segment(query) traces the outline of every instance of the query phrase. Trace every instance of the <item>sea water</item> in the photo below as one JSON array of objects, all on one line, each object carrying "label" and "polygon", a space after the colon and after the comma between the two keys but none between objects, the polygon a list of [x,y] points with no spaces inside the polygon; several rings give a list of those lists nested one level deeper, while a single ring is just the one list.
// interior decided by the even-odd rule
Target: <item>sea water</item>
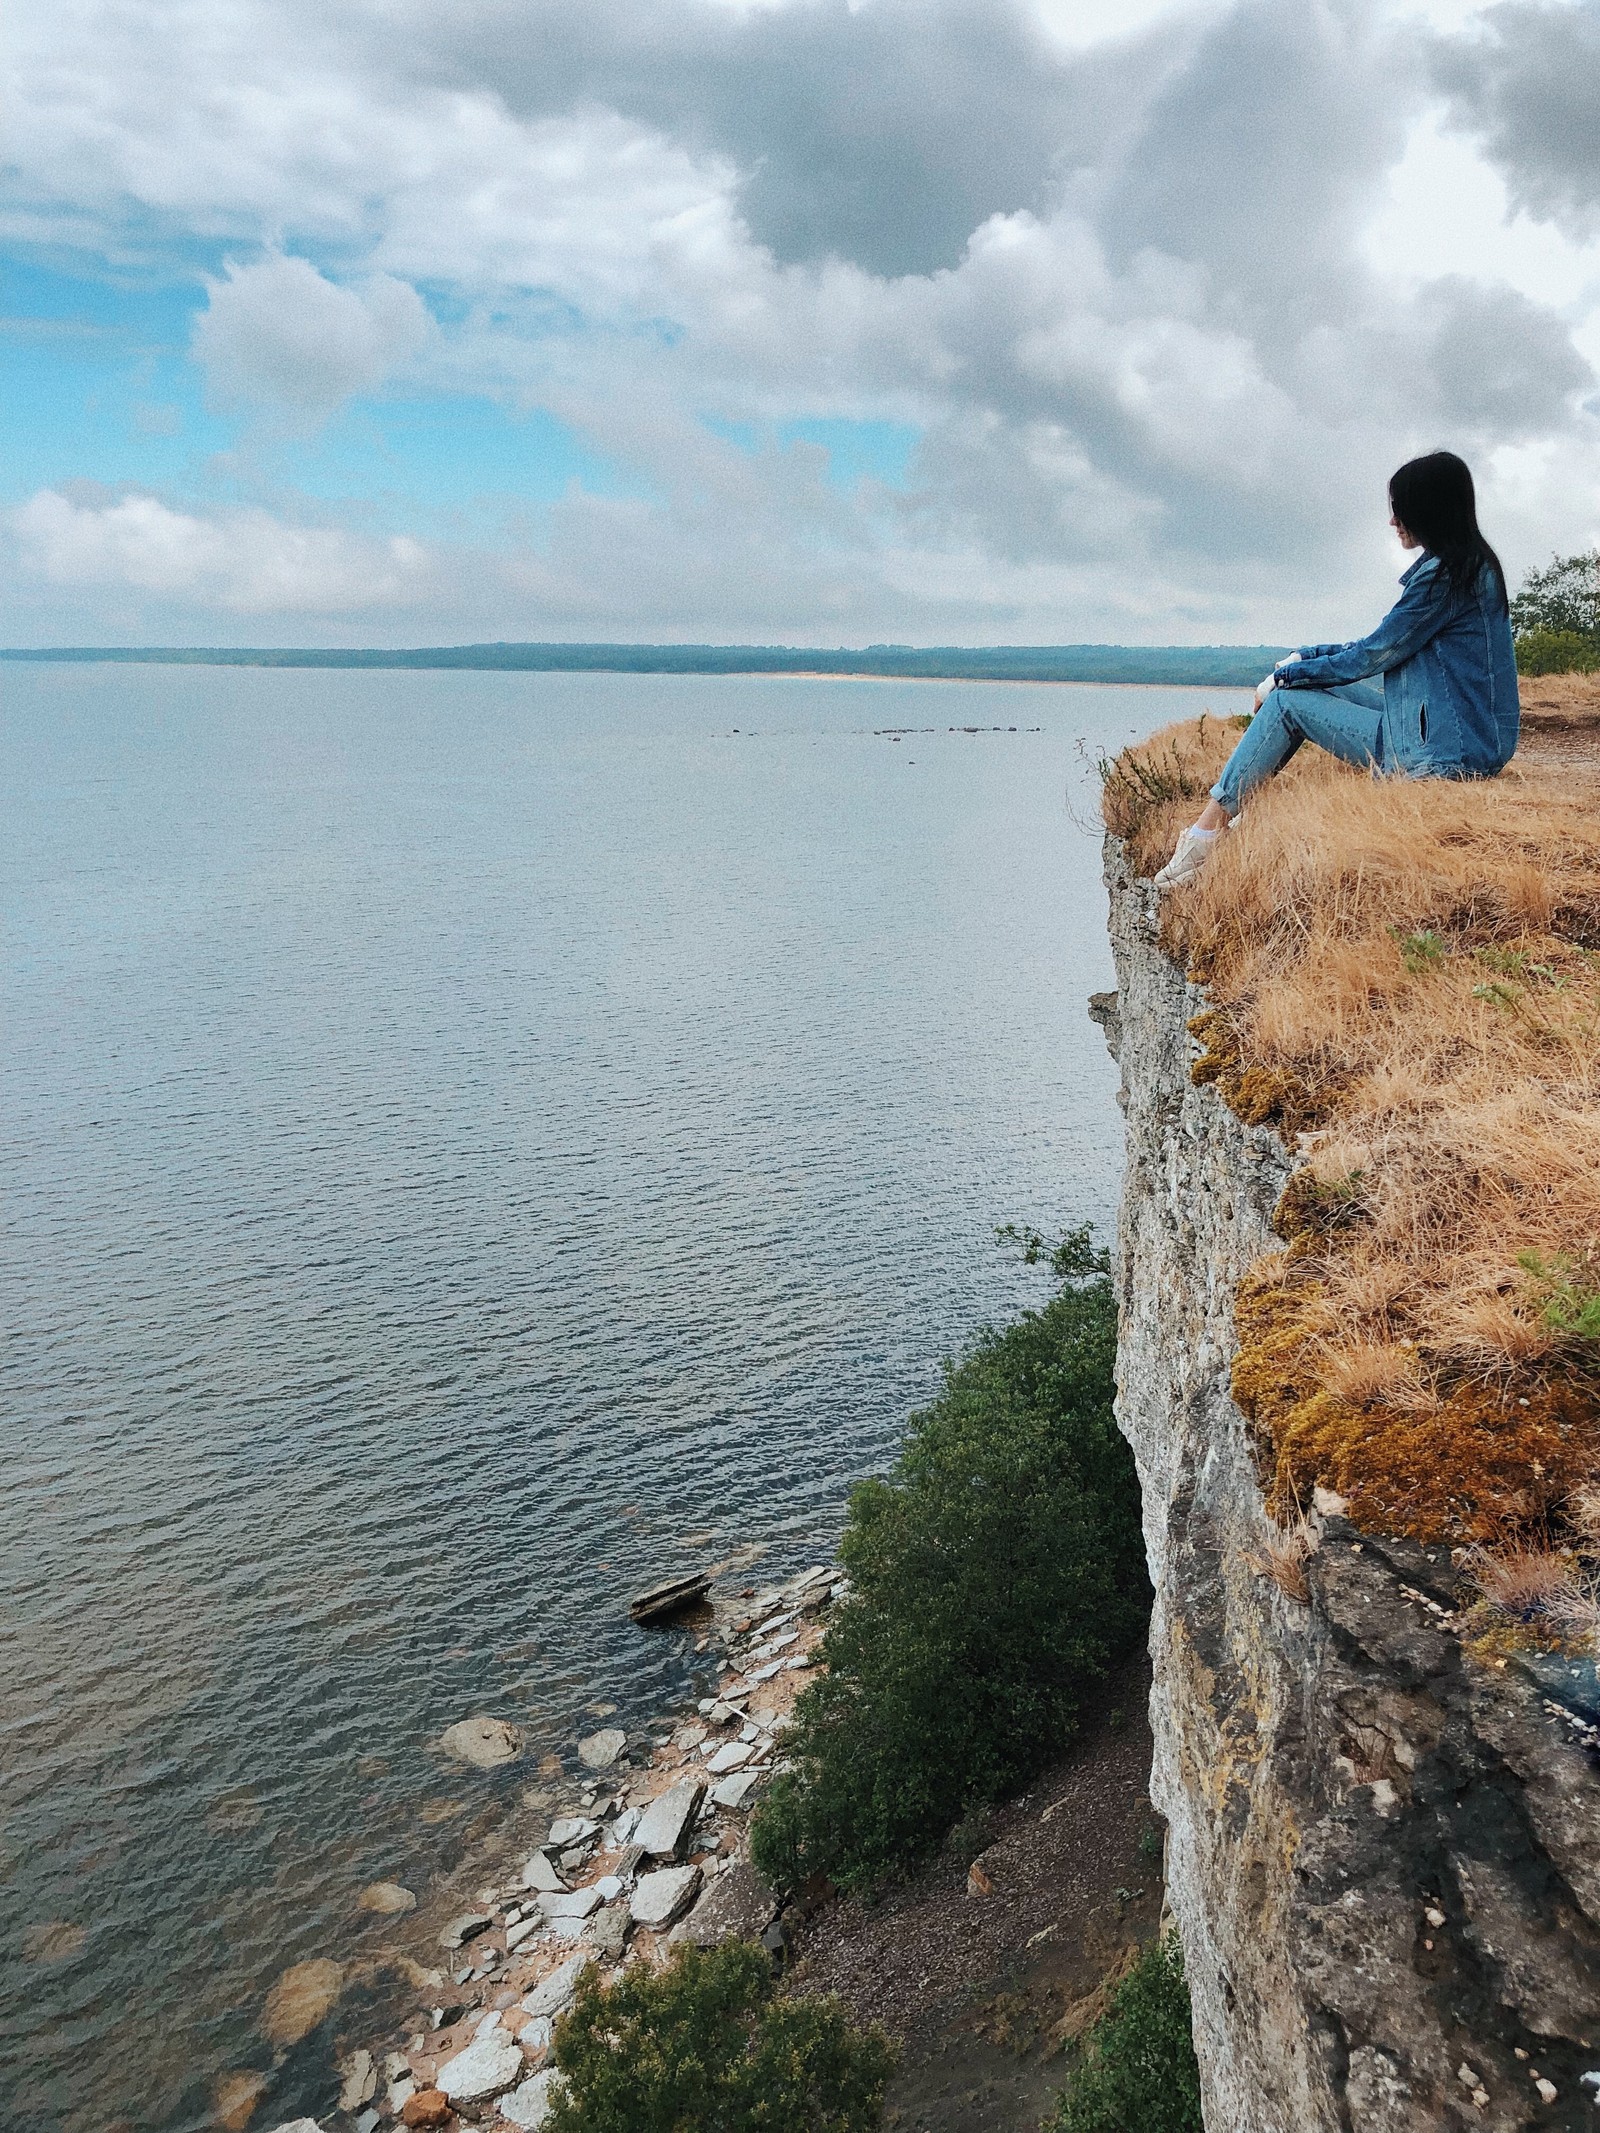
[{"label": "sea water", "polygon": [[[0,2045],[7,2122],[36,2133],[184,2133],[208,2124],[215,2081],[230,2068],[273,2072],[258,2124],[328,2105],[333,2040],[397,1989],[381,1960],[408,1932],[356,1908],[364,1883],[399,1880],[435,1907],[471,1878],[537,1766],[614,1708],[631,1727],[692,1690],[688,1640],[629,1626],[629,1592],[699,1564],[759,1583],[829,1554],[853,1480],[883,1468],[948,1352],[1046,1287],[993,1240],[997,1223],[1112,1227],[1121,1154],[1114,1071],[1083,1000],[1111,980],[1093,813],[1093,757],[1200,702],[1175,690],[766,679],[110,667],[0,669],[5,765],[5,1331],[0,1520]],[[260,2034],[264,1994],[286,1965],[326,1955],[346,1971],[340,2016],[285,2059]],[[525,1729],[523,1762],[491,1777],[450,1767],[431,1744],[452,1720],[483,1711]]]}]

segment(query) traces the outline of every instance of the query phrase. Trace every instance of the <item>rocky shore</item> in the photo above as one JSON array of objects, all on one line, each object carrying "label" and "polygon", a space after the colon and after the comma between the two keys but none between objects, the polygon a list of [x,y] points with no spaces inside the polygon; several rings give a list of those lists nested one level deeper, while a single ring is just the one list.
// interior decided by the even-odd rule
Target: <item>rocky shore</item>
[{"label": "rocky shore", "polygon": [[[610,1726],[580,1740],[568,1799],[557,1797],[544,1840],[529,1851],[510,1880],[480,1890],[478,1906],[453,1917],[438,1935],[438,1962],[413,1969],[418,2002],[396,2032],[342,2058],[337,2106],[319,2117],[282,2121],[271,2133],[376,2133],[391,2127],[527,2132],[544,2124],[551,2110],[549,2053],[555,2021],[571,2005],[582,1970],[593,1961],[613,1976],[625,1963],[663,1963],[679,1941],[711,1946],[731,1937],[762,1939],[779,1956],[785,1943],[776,1900],[747,1862],[748,1821],[763,1785],[782,1763],[782,1737],[809,1674],[827,1610],[846,1588],[838,1570],[820,1565],[777,1587],[713,1610],[696,1646],[716,1673],[715,1689],[671,1726],[637,1738]],[[519,1752],[516,1735],[494,1718],[471,1718],[450,1729],[440,1745],[460,1758],[489,1768]],[[284,2009],[318,1996],[314,1962],[285,1973],[273,1991]],[[399,1914],[415,1907],[411,1891],[376,1882],[362,1898],[368,1909]],[[219,2098],[218,2123],[244,2126],[255,2102],[241,2095],[242,2117]]]}]

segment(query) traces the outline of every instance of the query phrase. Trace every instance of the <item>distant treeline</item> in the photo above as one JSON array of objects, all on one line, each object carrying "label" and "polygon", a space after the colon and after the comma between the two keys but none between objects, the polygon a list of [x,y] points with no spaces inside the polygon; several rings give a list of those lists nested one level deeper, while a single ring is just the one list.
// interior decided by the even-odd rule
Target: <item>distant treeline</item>
[{"label": "distant treeline", "polygon": [[964,680],[1251,686],[1287,648],[1262,646],[1002,646],[978,648],[875,645],[855,650],[757,646],[493,643],[453,647],[371,649],[108,647],[0,649],[0,660],[321,668],[426,669],[549,672],[597,671],[688,675],[794,674]]}]

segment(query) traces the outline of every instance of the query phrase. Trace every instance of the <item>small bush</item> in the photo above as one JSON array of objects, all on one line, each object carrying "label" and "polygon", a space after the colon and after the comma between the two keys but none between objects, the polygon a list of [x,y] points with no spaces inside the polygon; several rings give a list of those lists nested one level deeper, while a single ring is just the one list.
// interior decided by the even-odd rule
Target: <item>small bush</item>
[{"label": "small bush", "polygon": [[862,1893],[933,1852],[964,1816],[1014,1791],[1074,1738],[1082,1698],[1140,1637],[1149,1607],[1133,1461],[1111,1415],[1117,1323],[1104,1255],[1091,1250],[1085,1230],[1047,1254],[1038,1236],[1019,1238],[1028,1257],[1049,1256],[1061,1289],[1046,1306],[982,1337],[948,1373],[941,1398],[913,1421],[893,1474],[855,1489],[840,1553],[853,1590],[834,1616],[820,1651],[826,1670],[800,1699],[788,1745],[792,1768],[778,1778],[755,1820],[751,1849],[760,1871],[778,1887],[794,1887],[818,1873]]},{"label": "small bush", "polygon": [[1518,635],[1515,646],[1518,674],[1529,677],[1574,672],[1590,672],[1600,669],[1600,637],[1579,632],[1538,630]]},{"label": "small bush", "polygon": [[1150,1944],[1112,1994],[1106,2013],[1082,2041],[1079,2062],[1063,2095],[1052,2133],[1203,2133],[1198,2072],[1192,2038],[1190,2001],[1175,1935]]},{"label": "small bush", "polygon": [[868,2133],[879,2124],[883,2094],[895,2057],[882,2032],[854,2030],[833,1998],[774,1998],[771,1965],[762,1950],[748,1942],[731,1942],[707,1954],[685,1945],[660,1972],[635,1963],[608,1989],[593,1966],[584,1974],[573,2009],[556,2029],[552,2058],[561,2079],[555,2086],[550,2133]]}]

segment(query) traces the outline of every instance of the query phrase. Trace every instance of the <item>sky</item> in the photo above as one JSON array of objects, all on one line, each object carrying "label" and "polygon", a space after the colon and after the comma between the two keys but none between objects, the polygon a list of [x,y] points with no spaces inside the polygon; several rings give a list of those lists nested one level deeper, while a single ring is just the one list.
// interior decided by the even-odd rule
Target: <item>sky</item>
[{"label": "sky", "polygon": [[1295,643],[1361,635],[1389,605],[1402,558],[1386,526],[1385,477],[1414,452],[1449,446],[1475,468],[1483,523],[1512,573],[1600,541],[1600,0],[1215,0],[9,0],[0,141],[0,643],[400,645],[507,639],[800,643]]}]

